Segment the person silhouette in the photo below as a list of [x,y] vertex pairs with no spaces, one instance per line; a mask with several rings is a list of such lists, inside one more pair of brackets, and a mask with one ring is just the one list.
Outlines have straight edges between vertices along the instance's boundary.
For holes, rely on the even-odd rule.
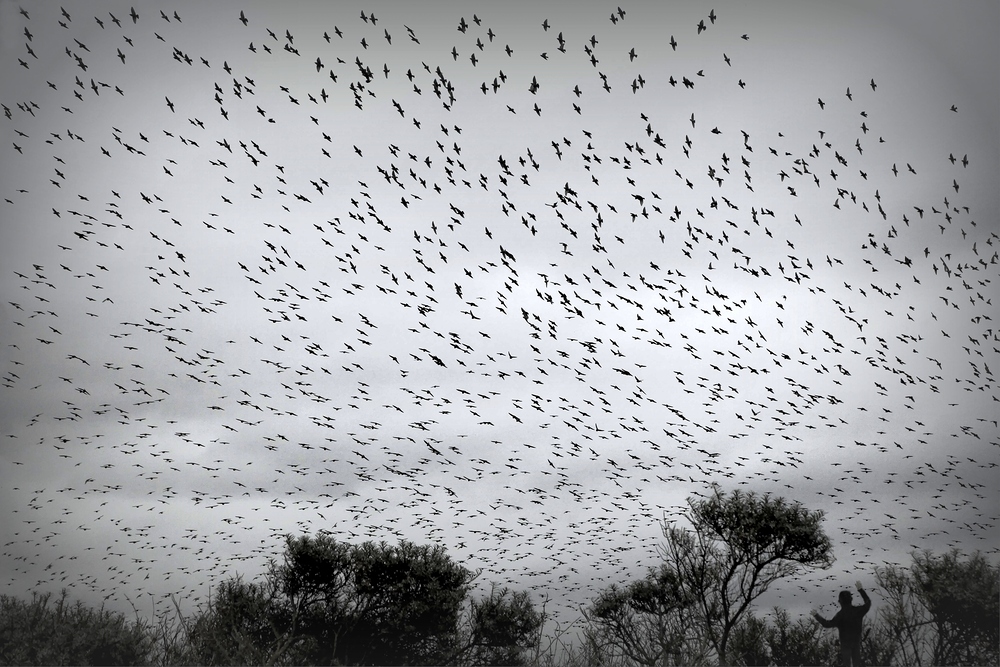
[[810,613],[823,627],[828,628],[837,627],[841,648],[841,667],[862,667],[861,646],[863,619],[871,607],[871,601],[859,580],[856,587],[864,602],[859,606],[853,606],[852,601],[853,597],[851,592],[846,590],[840,592],[838,598],[841,608],[832,619],[824,619],[815,608]]

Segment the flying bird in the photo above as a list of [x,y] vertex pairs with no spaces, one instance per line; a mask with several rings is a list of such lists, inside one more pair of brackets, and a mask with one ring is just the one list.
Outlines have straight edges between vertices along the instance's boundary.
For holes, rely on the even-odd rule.
[[[95,17],[103,37],[92,51],[67,10],[10,14],[20,45],[4,56],[17,72],[3,110],[10,137],[0,148],[11,177],[0,184],[10,223],[5,228],[5,352],[0,363],[0,388],[20,407],[4,419],[4,442],[18,477],[2,478],[14,521],[3,534],[17,587],[66,585],[122,606],[137,595],[188,597],[239,569],[274,557],[277,530],[327,531],[343,540],[388,540],[424,535],[513,589],[526,582],[552,593],[553,612],[573,616],[609,582],[631,575],[660,519],[680,518],[677,500],[722,486],[785,495],[828,514],[840,564],[866,568],[919,545],[975,545],[996,526],[988,498],[997,358],[991,315],[1000,264],[995,227],[984,223],[979,194],[992,175],[974,146],[950,140],[949,117],[928,121],[899,100],[944,110],[936,75],[892,82],[893,93],[851,117],[837,100],[846,83],[775,81],[773,55],[791,44],[783,36],[750,59],[740,57],[749,25],[719,26],[714,8],[695,24],[701,49],[661,62],[661,80],[633,63],[660,39],[678,53],[674,35],[650,35],[619,7],[605,19],[523,14],[545,45],[525,49],[500,44],[508,9],[467,21],[459,10],[379,16],[332,3],[309,12],[311,29],[296,35],[273,24],[246,40],[249,18],[192,5],[184,17],[160,9],[163,25],[125,30],[115,15]],[[882,54],[860,30],[852,46],[874,93]],[[642,11],[644,26],[687,21],[666,5]],[[661,81],[671,87],[668,104],[645,104]],[[829,575],[794,578],[811,595]],[[443,26],[459,26],[452,41],[427,39]],[[64,59],[88,74],[56,78]],[[83,551],[102,544],[100,568]],[[742,100],[763,83],[778,91]]]

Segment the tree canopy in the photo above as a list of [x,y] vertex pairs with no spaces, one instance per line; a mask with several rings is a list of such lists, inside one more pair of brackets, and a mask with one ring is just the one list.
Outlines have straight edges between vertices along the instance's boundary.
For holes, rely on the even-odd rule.
[[696,602],[679,580],[677,570],[665,563],[656,568],[650,568],[646,576],[624,587],[612,586],[601,592],[586,611],[585,615],[590,624],[588,640],[606,653],[620,655],[635,664],[646,665],[688,664],[694,661],[690,651],[691,637],[697,637],[698,625],[692,621],[690,612]]
[[710,495],[689,498],[685,516],[692,528],[665,521],[662,527],[665,540],[660,552],[665,566],[675,574],[680,599],[691,600],[701,622],[705,640],[715,652],[721,664],[728,664],[728,643],[735,627],[754,602],[777,580],[795,574],[805,568],[828,568],[833,562],[832,544],[822,528],[823,512],[808,510],[799,503],[770,495],[737,490],[727,494],[717,484]]
[[398,545],[366,542],[360,545],[341,544],[325,534],[287,539],[284,563],[274,568],[273,575],[292,610],[298,614],[298,624],[307,634],[317,638],[322,661],[346,664],[425,664],[446,662],[457,649],[457,627],[462,605],[476,574],[452,561],[443,548],[401,541]]
[[274,562],[262,581],[251,583],[232,578],[219,587],[211,607],[197,618],[189,635],[199,661],[216,664],[250,662],[268,664],[404,665],[425,664],[521,664],[527,648],[536,645],[544,618],[526,593],[494,587],[486,598],[473,599],[468,595],[478,574],[452,561],[443,547],[401,541],[397,544],[367,542],[355,545],[338,541],[326,533],[311,536],[287,537],[282,562]]
[[887,627],[892,628],[891,644],[905,662],[928,662],[936,665],[997,664],[1000,660],[1000,568],[991,564],[979,551],[964,559],[959,551],[953,550],[945,554],[935,555],[928,551],[913,552],[909,569],[891,565],[876,568],[876,579],[887,602],[881,614]]
[[[0,664],[259,664],[263,665],[352,664],[532,665],[550,667],[709,665],[776,665],[829,664],[837,658],[837,638],[806,615],[794,618],[778,606],[769,615],[758,616],[752,605],[742,606],[787,569],[769,569],[769,561],[790,550],[774,542],[792,542],[779,530],[763,531],[760,545],[740,538],[747,532],[720,508],[739,500],[757,512],[743,511],[744,521],[784,520],[792,530],[810,522],[820,534],[798,539],[797,558],[820,555],[796,567],[820,567],[832,560],[819,529],[819,516],[784,500],[750,494],[725,495],[717,490],[713,496],[691,499],[691,529],[672,525],[674,545],[664,544],[662,561],[639,578],[603,589],[585,608],[577,642],[564,643],[559,627],[543,641],[544,607],[537,609],[528,593],[494,585],[485,596],[471,594],[476,573],[453,562],[442,547],[379,543],[347,544],[326,535],[286,538],[284,557],[256,581],[246,582],[238,575],[222,581],[196,615],[185,618],[175,600],[179,622],[130,620],[121,614],[66,601],[67,592],[52,605],[48,594],[35,594],[30,602],[0,595]],[[1000,568],[978,552],[967,556],[955,550],[946,553],[914,552],[909,566],[885,565],[874,568],[873,608],[864,625],[861,656],[867,665],[1000,665]]]

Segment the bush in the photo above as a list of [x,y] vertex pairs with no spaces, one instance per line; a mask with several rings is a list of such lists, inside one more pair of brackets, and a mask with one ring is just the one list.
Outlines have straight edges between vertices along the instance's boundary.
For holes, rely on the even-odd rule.
[[4,595],[0,596],[0,665],[135,665],[148,664],[152,656],[154,644],[148,625],[139,620],[129,621],[123,615],[100,608],[96,610],[86,607],[79,601],[67,604],[67,593],[65,589],[54,605],[50,605],[51,593],[33,593],[30,602]]

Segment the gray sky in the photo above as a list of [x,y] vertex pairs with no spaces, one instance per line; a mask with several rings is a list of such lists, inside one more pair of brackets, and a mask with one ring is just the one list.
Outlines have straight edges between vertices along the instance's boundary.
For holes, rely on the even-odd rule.
[[198,602],[222,576],[257,573],[280,549],[279,534],[328,530],[341,539],[437,542],[488,581],[531,588],[565,624],[594,593],[654,565],[660,524],[709,484],[783,496],[824,512],[838,560],[832,569],[788,582],[765,601],[804,611],[883,563],[906,563],[913,548],[996,551],[996,332],[998,117],[994,3],[889,3],[682,3],[590,4],[346,3],[136,4],[76,3],[63,16],[57,3],[0,3],[0,119],[1,461],[5,593],[68,588],[76,598],[162,611],[170,592]]

